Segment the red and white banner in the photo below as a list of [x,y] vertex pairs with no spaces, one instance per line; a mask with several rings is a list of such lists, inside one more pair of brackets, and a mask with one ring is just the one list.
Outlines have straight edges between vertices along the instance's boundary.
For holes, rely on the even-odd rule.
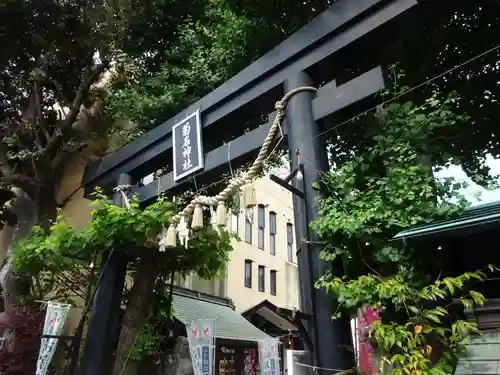
[[280,375],[280,365],[279,344],[279,340],[272,338],[258,342],[259,351],[259,355],[260,375]]
[[[49,302],[47,308],[43,331],[43,335],[47,335],[56,336],[61,334],[64,325],[67,319],[68,314],[71,307],[69,304],[58,304],[60,303]],[[47,373],[48,367],[57,348],[58,338],[48,338],[42,337],[38,360],[37,364],[36,375],[44,375]]]
[[198,319],[186,326],[191,356],[192,363],[195,375],[213,375],[214,347],[215,349],[214,341],[215,337],[214,333],[215,329],[215,321],[213,320]]

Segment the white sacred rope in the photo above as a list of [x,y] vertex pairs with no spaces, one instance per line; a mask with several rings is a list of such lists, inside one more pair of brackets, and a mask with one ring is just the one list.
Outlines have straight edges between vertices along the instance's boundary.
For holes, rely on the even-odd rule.
[[189,236],[188,218],[192,215],[191,229],[200,229],[203,225],[203,221],[202,206],[217,207],[216,216],[216,222],[218,227],[226,227],[226,213],[225,202],[233,196],[244,186],[245,207],[250,208],[256,205],[255,198],[255,192],[251,184],[257,176],[268,156],[270,146],[274,138],[276,131],[281,128],[281,122],[285,114],[285,108],[288,101],[291,97],[297,93],[307,91],[317,92],[318,90],[313,87],[305,86],[294,89],[289,92],[279,101],[275,105],[277,113],[257,157],[247,172],[241,177],[232,178],[226,188],[217,195],[212,197],[201,195],[195,197],[183,210],[172,217],[170,221],[170,225],[163,242],[165,247],[169,248],[173,248],[177,246],[177,235],[181,244],[187,247]]
[[123,203],[127,209],[130,209],[131,207],[128,197],[126,193],[127,191],[131,189],[131,185],[119,185],[113,188],[114,193],[115,192],[118,192],[121,196],[123,200]]

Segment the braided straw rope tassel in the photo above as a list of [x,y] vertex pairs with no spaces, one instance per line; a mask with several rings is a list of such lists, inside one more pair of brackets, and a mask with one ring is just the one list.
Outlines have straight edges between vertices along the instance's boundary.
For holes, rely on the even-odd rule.
[[121,196],[124,204],[127,209],[130,209],[131,207],[130,202],[126,193],[127,190],[128,192],[131,188],[131,185],[119,185],[113,188],[113,190],[114,192],[118,192]]
[[171,218],[169,228],[166,233],[166,237],[163,242],[166,248],[175,248],[177,245],[177,234],[181,242],[186,248],[189,240],[189,229],[187,225],[187,220],[189,216],[193,215],[191,228],[195,230],[203,227],[203,206],[217,207],[216,214],[216,223],[219,228],[225,227],[227,222],[225,202],[236,194],[240,189],[244,187],[245,206],[247,209],[256,205],[255,196],[255,190],[252,184],[262,167],[270,151],[270,146],[285,114],[285,108],[288,101],[291,97],[297,93],[307,91],[317,92],[316,88],[307,86],[295,88],[289,92],[279,101],[274,105],[277,113],[257,157],[249,169],[243,176],[232,179],[226,188],[217,195],[213,197],[209,197],[201,195],[194,198],[182,211]]

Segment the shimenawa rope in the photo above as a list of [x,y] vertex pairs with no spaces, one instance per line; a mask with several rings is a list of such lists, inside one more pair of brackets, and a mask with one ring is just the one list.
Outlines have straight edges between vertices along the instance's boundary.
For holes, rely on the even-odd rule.
[[131,185],[119,185],[115,187],[114,187],[113,191],[116,192],[117,192],[121,195],[123,202],[124,206],[128,209],[132,208],[131,207],[128,197],[126,193],[127,191],[131,189]]
[[182,211],[171,218],[169,227],[164,236],[163,243],[165,248],[173,248],[177,246],[177,235],[182,243],[187,248],[189,237],[189,230],[187,222],[187,218],[192,215],[191,229],[199,229],[203,227],[203,215],[202,206],[217,207],[216,211],[211,210],[216,216],[216,223],[217,227],[222,228],[226,226],[226,211],[225,202],[243,188],[244,203],[247,209],[256,206],[255,190],[252,184],[262,167],[268,155],[270,146],[285,114],[286,105],[289,99],[294,95],[300,92],[308,91],[317,92],[317,88],[306,86],[291,90],[279,101],[274,105],[277,113],[257,157],[247,172],[241,177],[233,178],[225,189],[215,196],[211,197],[201,195],[194,198]]

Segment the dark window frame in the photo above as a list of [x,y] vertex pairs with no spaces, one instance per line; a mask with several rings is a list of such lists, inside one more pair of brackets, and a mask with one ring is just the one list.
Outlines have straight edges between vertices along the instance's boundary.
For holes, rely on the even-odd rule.
[[265,266],[261,265],[259,265],[258,268],[258,290],[261,292],[265,292]]
[[270,254],[272,255],[276,255],[276,238],[277,220],[277,216],[276,212],[270,210],[269,215],[269,232],[270,250]]
[[253,226],[251,221],[247,215],[245,215],[245,242],[249,243],[247,244],[252,244],[252,238]]
[[[239,234],[239,212],[235,211],[232,211],[231,214],[231,218],[230,216],[231,222],[231,228],[230,228],[233,233]],[[235,230],[233,230],[233,220],[236,220],[236,226]]]
[[265,237],[264,233],[265,229],[265,206],[259,203],[258,208],[258,238],[258,248],[262,250],[264,250],[265,244],[264,246]]
[[293,262],[293,243],[294,245],[293,238],[293,225],[292,223],[288,223],[286,224],[287,234],[287,252],[288,260],[289,262]]
[[253,263],[251,260],[247,259],[246,258],[244,265],[244,284],[246,288],[252,288],[252,273]]
[[277,294],[277,271],[275,270],[270,270],[270,291],[271,295],[276,296]]

